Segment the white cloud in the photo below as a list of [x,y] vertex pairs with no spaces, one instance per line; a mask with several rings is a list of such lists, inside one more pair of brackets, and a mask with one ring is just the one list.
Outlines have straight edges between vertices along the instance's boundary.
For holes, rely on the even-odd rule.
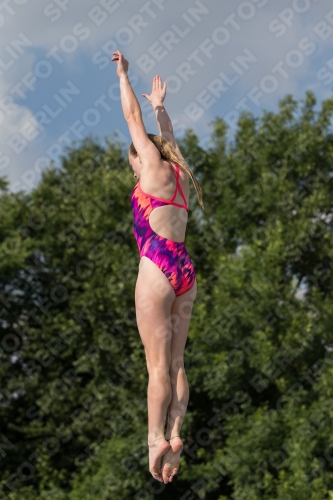
[[[127,0],[68,0],[56,1],[29,0],[23,5],[16,4],[15,0],[6,3],[12,11],[2,9],[0,18],[2,45],[0,60],[9,61],[13,55],[18,59],[0,77],[0,98],[11,94],[15,85],[30,71],[34,72],[39,61],[47,58],[47,53],[53,49],[65,61],[61,63],[50,57],[54,73],[47,80],[38,79],[35,92],[27,92],[27,99],[17,100],[18,108],[6,117],[0,128],[0,151],[11,158],[11,164],[0,173],[7,176],[12,184],[34,167],[34,160],[43,155],[52,138],[60,134],[57,121],[41,134],[20,154],[16,154],[8,147],[8,139],[24,125],[32,122],[33,112],[50,100],[62,81],[77,79],[84,85],[86,79],[97,83],[91,90],[92,96],[101,80],[111,84],[115,79],[115,66],[111,61],[105,70],[98,69],[98,65],[92,63],[92,57],[98,51],[110,58],[102,48],[108,42],[109,48],[118,47],[129,60],[131,71],[140,76],[138,99],[142,103],[141,92],[150,90],[152,77],[157,73],[164,79],[170,77],[169,91],[166,102],[170,117],[189,128],[193,128],[200,137],[210,134],[208,123],[217,115],[224,116],[231,110],[256,86],[280,63],[288,78],[277,72],[278,86],[274,92],[263,93],[260,107],[246,101],[256,115],[265,107],[272,108],[285,93],[292,93],[298,98],[303,97],[307,88],[313,89],[320,99],[328,97],[331,92],[322,86],[310,70],[319,57],[323,57],[332,44],[333,36],[324,41],[313,30],[314,25],[323,20],[331,8],[330,0],[282,1],[278,3],[261,0],[246,2],[228,3],[217,0],[184,0],[177,2],[158,0],[131,2]],[[222,72],[231,78],[243,67],[236,58],[243,53],[245,48],[257,58],[256,63],[251,63],[239,80],[224,93],[195,122],[184,110],[193,101],[203,108],[205,96],[215,97],[207,87]],[[31,41],[32,47],[22,48],[23,55],[13,42],[21,32]],[[306,56],[307,49],[298,47],[304,37],[317,43],[313,54]],[[80,116],[80,111],[74,105],[67,111],[66,120],[70,123]],[[145,73],[143,63],[137,64],[144,53],[154,67]],[[304,55],[302,63],[296,68],[297,53],[291,54],[292,49]],[[285,33],[278,39],[272,29],[282,30],[285,25]],[[147,129],[153,127],[153,120],[147,120]],[[309,4],[307,12],[297,12]],[[178,85],[179,92],[171,91]],[[197,98],[203,92],[201,103]],[[118,102],[114,107],[121,108]]]

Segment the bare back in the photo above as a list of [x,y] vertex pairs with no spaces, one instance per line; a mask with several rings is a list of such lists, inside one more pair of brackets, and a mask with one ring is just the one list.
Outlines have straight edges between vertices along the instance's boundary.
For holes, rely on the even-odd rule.
[[[153,231],[162,237],[182,243],[185,239],[186,229],[188,217],[188,213],[186,209],[173,205],[169,205],[156,208],[151,212],[149,219],[149,223]],[[164,199],[167,201],[173,197],[176,186],[176,178],[170,167],[170,163],[164,160],[160,160],[160,169],[145,169],[141,172],[140,179],[140,186],[143,192],[149,195]],[[189,197],[189,175],[179,167],[179,183],[183,191],[185,197],[188,205]],[[184,202],[182,197],[179,188],[173,201],[183,206]],[[171,164],[174,171],[175,171],[175,165]]]

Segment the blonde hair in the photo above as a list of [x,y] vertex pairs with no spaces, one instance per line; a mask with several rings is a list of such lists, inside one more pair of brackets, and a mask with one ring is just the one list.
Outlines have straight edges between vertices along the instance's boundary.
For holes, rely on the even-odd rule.
[[[163,138],[163,137],[148,133],[147,136],[152,141],[159,151],[162,159],[171,162],[179,164],[188,174],[191,178],[197,193],[198,198],[200,206],[204,209],[204,206],[202,198],[202,191],[200,186],[197,180],[192,171],[184,160],[179,157],[176,151],[170,142]],[[129,147],[129,153],[135,157],[139,156],[138,155],[133,143],[133,141]]]

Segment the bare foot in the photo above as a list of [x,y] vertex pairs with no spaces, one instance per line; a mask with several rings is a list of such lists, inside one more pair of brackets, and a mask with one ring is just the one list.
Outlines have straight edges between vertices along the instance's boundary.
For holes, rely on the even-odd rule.
[[162,464],[162,472],[163,480],[165,484],[172,481],[173,477],[177,474],[179,467],[180,459],[180,455],[183,448],[183,443],[179,436],[170,439],[170,448],[163,457]]
[[162,482],[163,482],[161,471],[161,459],[164,454],[170,449],[170,445],[162,435],[161,439],[157,439],[156,441],[149,445],[149,470],[154,478]]

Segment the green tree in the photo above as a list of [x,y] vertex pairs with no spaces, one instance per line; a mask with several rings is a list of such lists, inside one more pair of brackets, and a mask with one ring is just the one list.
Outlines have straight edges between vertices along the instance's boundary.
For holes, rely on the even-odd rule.
[[227,142],[227,127],[221,118],[213,120],[211,144],[204,150],[194,132],[188,130],[180,146],[202,186],[206,210],[202,213],[193,191],[186,243],[197,272],[198,290],[186,351],[187,372],[190,386],[190,403],[183,427],[185,445],[178,478],[166,486],[153,480],[148,471],[146,435],[146,389],[147,379],[144,355],[135,322],[134,290],[139,258],[132,232],[132,215],[129,202],[133,181],[121,144],[111,139],[102,147],[96,139],[86,138],[79,146],[73,145],[62,158],[62,169],[47,169],[38,187],[29,194],[9,194],[2,182],[0,240],[1,334],[0,459],[0,498],[33,500],[56,499],[174,499],[241,500],[245,499],[318,500],[333,498],[333,346],[331,336],[332,315],[332,135],[330,131],[333,99],[325,100],[317,113],[315,96],[309,91],[301,105],[290,94],[280,101],[278,113],[264,111],[260,119],[243,112],[233,142]]

